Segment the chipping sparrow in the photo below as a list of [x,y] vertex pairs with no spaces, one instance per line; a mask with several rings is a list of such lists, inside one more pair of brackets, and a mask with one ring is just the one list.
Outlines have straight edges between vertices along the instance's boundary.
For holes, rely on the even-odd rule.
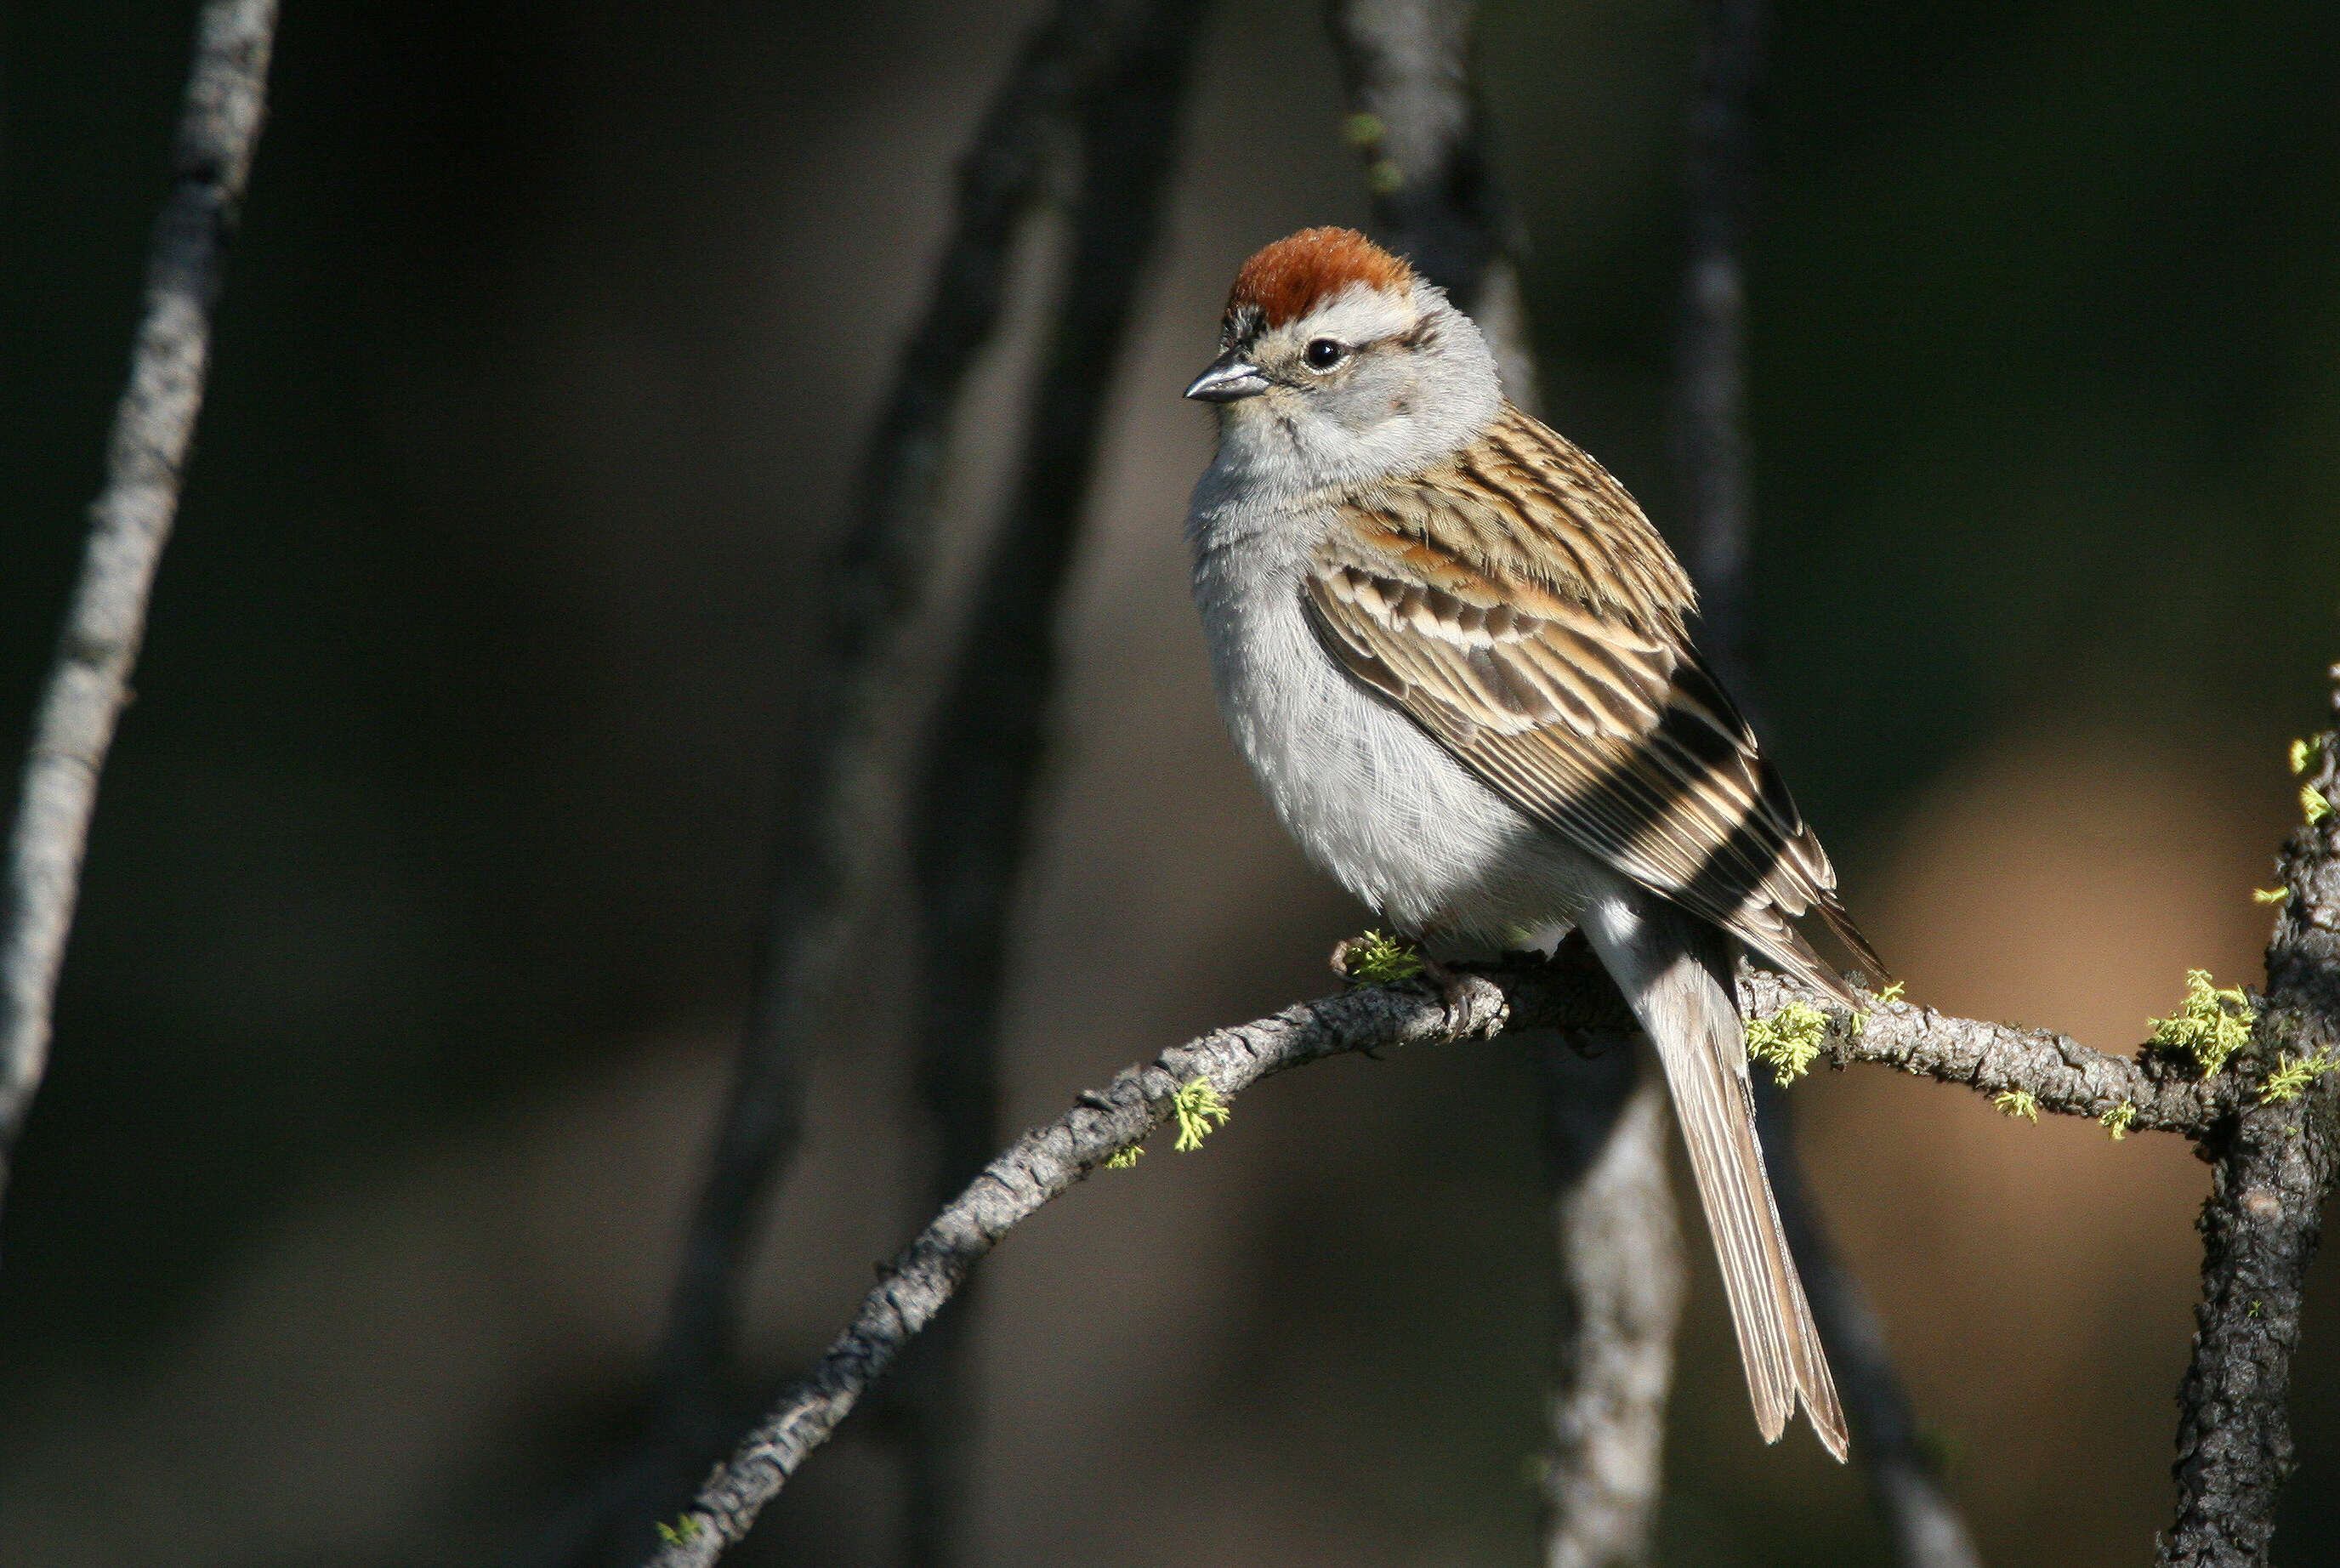
[[1811,985],[1854,1001],[1790,921],[1816,911],[1865,964],[1877,961],[1837,899],[1833,869],[1740,716],[1687,639],[1692,586],[1634,501],[1594,461],[1503,399],[1479,329],[1402,261],[1349,230],[1311,229],[1264,248],[1244,265],[1230,295],[1218,356],[1185,395],[1219,405],[1220,445],[1191,502],[1195,581],[1223,712],[1276,813],[1314,861],[1429,952],[1548,946],[1576,927],[1621,987],[1659,1050],[1717,1247],[1760,1431],[1777,1440],[1801,1398],[1824,1446],[1844,1458],[1845,1423],[1756,1142],[1733,965],[1740,943]]

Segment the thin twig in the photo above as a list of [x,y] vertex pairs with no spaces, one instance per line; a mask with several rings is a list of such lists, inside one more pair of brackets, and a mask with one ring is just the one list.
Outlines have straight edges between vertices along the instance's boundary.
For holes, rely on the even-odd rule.
[[[1113,383],[1142,280],[1155,247],[1205,0],[1149,0],[1111,67],[1100,74],[1078,116],[1082,173],[1060,299],[1036,376],[1016,492],[994,546],[925,750],[914,817],[912,868],[924,927],[917,1076],[932,1142],[933,1203],[938,1207],[977,1174],[997,1147],[998,1049],[1013,905],[1028,850],[1057,683],[1056,624]],[[885,1411],[905,1453],[905,1561],[914,1568],[938,1568],[962,1558],[975,1424],[967,1358],[969,1315],[964,1305],[932,1332],[890,1387]]]
[[221,286],[225,243],[235,223],[264,115],[266,79],[277,9],[274,0],[209,0],[199,15],[195,51],[173,152],[174,184],[154,230],[141,323],[111,439],[105,487],[93,506],[84,561],[35,725],[14,830],[0,937],[0,1192],[4,1192],[15,1146],[47,1064],[57,980],[69,936],[97,789],[140,647],[154,577],[174,519],[186,459],[203,395],[211,346],[211,313]]
[[[1752,696],[1759,649],[1749,572],[1751,492],[1745,428],[1745,293],[1741,255],[1755,194],[1752,102],[1763,69],[1770,0],[1709,0],[1688,124],[1687,176],[1690,240],[1676,343],[1675,435],[1684,504],[1679,538],[1700,595],[1700,647],[1743,703]],[[1978,1568],[1979,1553],[1919,1439],[1909,1401],[1890,1360],[1881,1322],[1828,1237],[1803,1183],[1789,1104],[1774,1084],[1758,1077],[1758,1124],[1779,1209],[1845,1402],[1873,1503],[1886,1524],[1902,1568]]]
[[[1631,1031],[1632,1015],[1605,971],[1579,947],[1564,947],[1554,960],[1468,968],[1451,1001],[1415,982],[1356,988],[1202,1037],[1120,1074],[1105,1090],[1082,1092],[1065,1116],[1025,1134],[960,1193],[894,1261],[854,1319],[805,1380],[793,1386],[707,1484],[680,1520],[661,1529],[666,1544],[649,1560],[653,1568],[702,1568],[743,1537],[759,1513],[961,1285],[971,1269],[1008,1231],[1170,1119],[1183,1093],[1191,1113],[1200,1084],[1225,1102],[1264,1077],[1336,1056],[1490,1039],[1508,1032],[1550,1029],[1593,1038]],[[2256,1095],[2236,1074],[2197,1084],[2147,1052],[2134,1061],[2105,1056],[2060,1035],[1948,1017],[1925,1008],[1869,998],[1864,1023],[1821,993],[1765,972],[1742,972],[1740,999],[1750,1017],[1768,1018],[1793,1005],[1826,1019],[1825,1053],[1836,1065],[1873,1061],[1992,1094],[2020,1087],[2045,1111],[2093,1115],[2102,1096],[2118,1093],[2141,1108],[2134,1126],[2202,1134]]]
[[[2205,1243],[2202,1293],[2190,1362],[2179,1390],[2180,1419],[2173,1472],[2179,1492],[2175,1523],[2160,1545],[2163,1568],[2262,1568],[2268,1563],[2277,1498],[2295,1462],[2286,1406],[2292,1360],[2299,1341],[2306,1273],[2320,1238],[2321,1213],[2340,1166],[2340,1081],[2325,1071],[2294,1097],[2243,1105],[2237,1114],[2215,1125],[2198,1144],[2216,1173],[2197,1224]],[[2340,814],[2327,810],[2293,833],[2280,860],[2280,885],[2285,892],[2266,955],[2267,989],[2255,1043],[2261,1068],[2331,1059],[2340,1049]],[[2340,733],[2325,733],[2314,747],[2303,801],[2340,802]],[[2334,666],[2334,711],[2340,716],[2340,666]]]
[[799,774],[785,795],[758,987],[688,1232],[666,1332],[656,1358],[651,1412],[641,1444],[537,1544],[529,1560],[555,1565],[590,1561],[604,1535],[669,1505],[736,1432],[726,1401],[747,1254],[771,1191],[799,1142],[804,1059],[843,968],[890,835],[891,798],[913,704],[904,688],[911,636],[928,603],[941,478],[961,390],[1001,325],[1015,243],[1042,195],[1076,111],[1102,69],[1120,56],[1137,18],[1127,0],[1060,0],[1025,43],[995,94],[958,166],[955,223],[937,265],[924,312],[905,346],[861,469],[853,521],[809,602],[819,627],[805,662]]
[[[1646,1562],[1662,1485],[1662,1438],[1686,1270],[1667,1160],[1668,1126],[1663,1086],[1634,1051],[1589,1060],[1555,1035],[1541,1041],[1546,1083],[1546,1163],[1560,1277],[1554,1313],[1552,1388],[1546,1402],[1552,1447],[1540,1466],[1547,1568],[1605,1568]],[[1335,0],[1327,15],[1349,95],[1348,137],[1363,157],[1380,234],[1480,322],[1512,402],[1533,410],[1537,383],[1504,199],[1492,174],[1471,70],[1473,6],[1465,0]]]

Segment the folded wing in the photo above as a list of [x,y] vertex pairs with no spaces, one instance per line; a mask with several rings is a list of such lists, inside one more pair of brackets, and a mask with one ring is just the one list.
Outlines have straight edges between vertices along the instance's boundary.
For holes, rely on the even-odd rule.
[[1471,769],[1527,812],[1621,872],[1735,935],[1800,978],[1853,1000],[1790,922],[1816,911],[1872,970],[1883,968],[1837,899],[1835,871],[1740,713],[1688,641],[1682,620],[1694,603],[1688,581],[1630,496],[1586,455],[1524,414],[1511,410],[1485,437],[1421,482],[1353,496],[1319,552],[1304,591],[1325,642],[1353,674],[1388,695]]

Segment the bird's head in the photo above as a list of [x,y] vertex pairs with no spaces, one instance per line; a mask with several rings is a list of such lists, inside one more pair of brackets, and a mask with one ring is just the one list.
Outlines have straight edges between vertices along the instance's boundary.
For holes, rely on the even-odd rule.
[[1403,261],[1352,230],[1312,227],[1266,246],[1249,258],[1238,273],[1225,310],[1218,356],[1185,392],[1221,409],[1222,458],[1262,479],[1294,488],[1356,484],[1419,471],[1469,444],[1499,413],[1502,397],[1496,368],[1476,326]]

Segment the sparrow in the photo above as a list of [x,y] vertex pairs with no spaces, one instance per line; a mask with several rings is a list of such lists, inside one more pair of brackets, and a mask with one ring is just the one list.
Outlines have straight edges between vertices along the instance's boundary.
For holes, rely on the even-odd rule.
[[1800,1400],[1824,1447],[1845,1458],[1845,1421],[1756,1140],[1735,966],[1742,948],[1852,1007],[1857,994],[1823,963],[1795,921],[1814,914],[1875,974],[1884,968],[1843,908],[1830,861],[1686,630],[1697,601],[1688,577],[1631,496],[1590,456],[1503,398],[1494,361],[1477,326],[1401,259],[1348,229],[1314,227],[1264,247],[1242,266],[1227,301],[1217,356],[1185,395],[1217,406],[1218,448],[1194,492],[1188,523],[1195,585],[1221,710],[1274,812],[1313,862],[1432,956],[1544,948],[1578,930],[1622,991],[1661,1059],[1720,1265],[1760,1432],[1776,1442]]

